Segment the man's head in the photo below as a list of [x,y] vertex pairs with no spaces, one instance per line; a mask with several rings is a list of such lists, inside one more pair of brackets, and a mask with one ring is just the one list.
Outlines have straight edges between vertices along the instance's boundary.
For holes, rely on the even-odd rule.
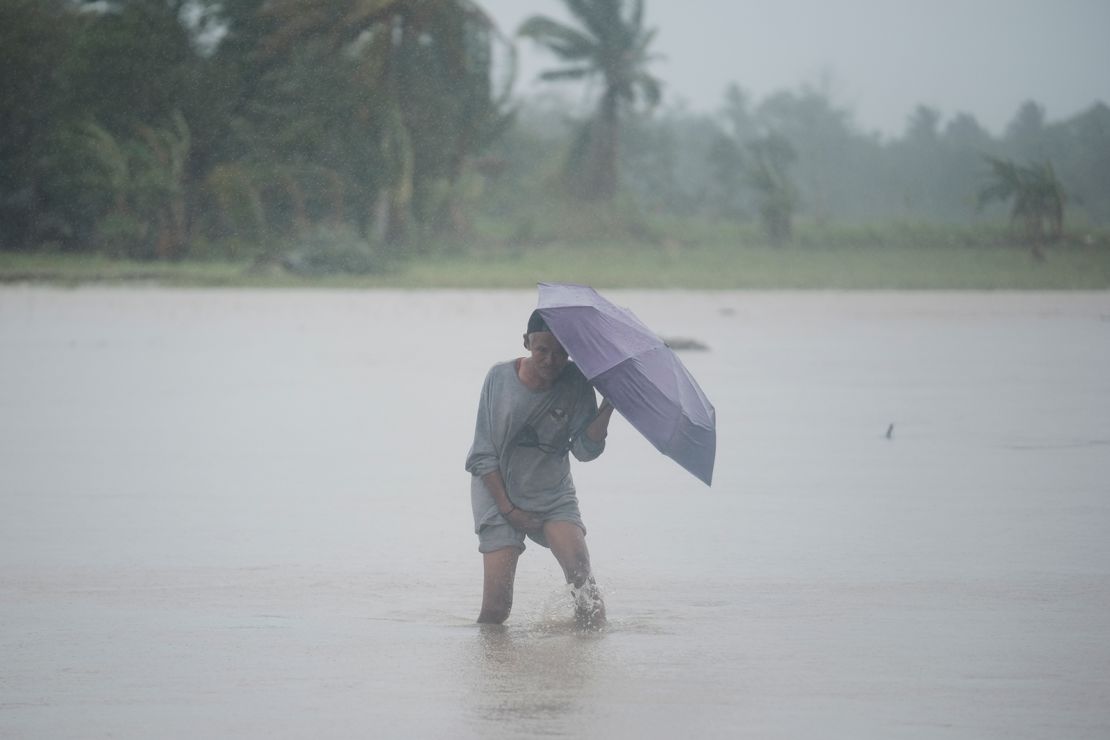
[[536,371],[548,381],[552,381],[560,375],[568,361],[568,356],[566,351],[551,332],[546,322],[538,310],[532,313],[528,321],[527,330],[524,336],[524,347],[530,351],[532,364]]
[[527,325],[526,336],[533,333],[544,332],[550,333],[550,329],[538,308],[530,314]]

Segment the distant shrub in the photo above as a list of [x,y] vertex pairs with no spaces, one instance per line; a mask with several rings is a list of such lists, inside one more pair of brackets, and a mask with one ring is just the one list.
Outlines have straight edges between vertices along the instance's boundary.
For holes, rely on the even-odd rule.
[[148,224],[127,214],[117,213],[110,213],[101,218],[97,223],[95,229],[95,239],[100,251],[107,256],[139,259],[153,257],[153,251],[148,239]]
[[602,241],[629,241],[642,243],[659,244],[665,236],[645,213],[629,199],[621,199],[608,203],[584,203],[579,200],[553,195],[541,205],[520,212],[507,239],[515,246],[529,246],[556,243],[592,243]]
[[350,274],[355,275],[380,274],[389,270],[389,260],[382,250],[352,232],[341,230],[321,229],[301,241],[300,246],[286,252],[280,259],[281,263],[287,270],[296,274],[313,276]]

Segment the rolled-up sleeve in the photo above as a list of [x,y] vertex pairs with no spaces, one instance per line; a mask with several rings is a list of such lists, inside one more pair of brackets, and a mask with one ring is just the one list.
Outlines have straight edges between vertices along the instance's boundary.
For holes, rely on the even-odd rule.
[[493,375],[492,370],[486,377],[480,398],[476,420],[474,437],[472,446],[467,456],[465,467],[468,472],[475,476],[481,476],[499,469],[499,458],[493,435],[492,408],[492,389]]
[[596,442],[589,438],[584,431],[575,439],[572,451],[576,459],[583,462],[587,462],[595,459],[601,455],[605,448],[605,440]]

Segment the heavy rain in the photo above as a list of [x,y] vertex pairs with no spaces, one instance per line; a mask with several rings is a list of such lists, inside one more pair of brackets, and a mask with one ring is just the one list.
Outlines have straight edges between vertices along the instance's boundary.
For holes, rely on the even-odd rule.
[[[1046,6],[985,0],[954,10],[908,3],[729,3],[703,0],[0,0],[0,738],[389,737],[1107,738],[1110,724],[1110,116],[1104,5],[1076,0]],[[616,306],[593,324],[551,296],[589,284]],[[651,346],[602,363],[628,341]],[[661,356],[669,373],[643,371]]]

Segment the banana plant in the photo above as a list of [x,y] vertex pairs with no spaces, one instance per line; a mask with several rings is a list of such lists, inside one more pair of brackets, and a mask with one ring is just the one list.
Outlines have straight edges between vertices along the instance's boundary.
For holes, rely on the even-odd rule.
[[134,197],[143,212],[148,214],[154,226],[154,253],[161,259],[179,258],[186,251],[188,238],[187,203],[187,168],[191,145],[191,134],[188,124],[180,111],[174,111],[168,126],[161,127],[139,125],[138,132],[142,146],[135,148],[139,166],[134,170],[138,179]]
[[321,53],[348,60],[365,99],[366,133],[375,138],[380,172],[373,173],[376,189],[373,230],[387,243],[399,244],[406,241],[410,219],[435,210],[419,204],[422,194],[442,191],[437,182],[452,184],[461,179],[467,160],[503,132],[511,119],[508,101],[516,58],[507,54],[509,71],[500,85],[494,83],[492,46],[496,40],[509,47],[490,17],[471,0],[274,0],[263,9],[273,23],[273,30],[260,42],[259,53],[263,58],[278,59],[295,48],[311,45]]

